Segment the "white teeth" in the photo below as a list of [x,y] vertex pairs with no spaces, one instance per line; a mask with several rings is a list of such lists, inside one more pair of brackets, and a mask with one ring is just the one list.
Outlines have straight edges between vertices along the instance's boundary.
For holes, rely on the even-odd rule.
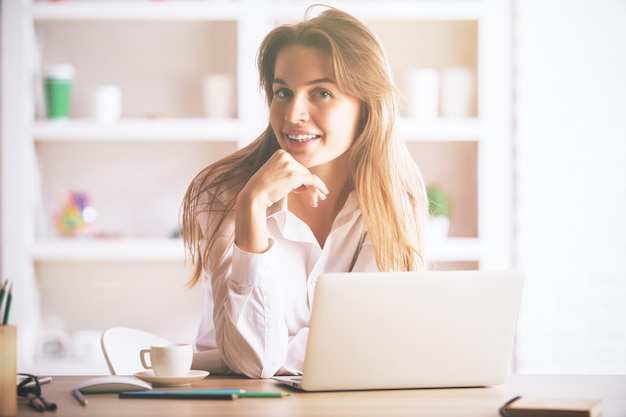
[[317,138],[319,136],[317,135],[305,135],[300,134],[296,135],[287,135],[288,138],[292,140],[300,141],[300,142]]

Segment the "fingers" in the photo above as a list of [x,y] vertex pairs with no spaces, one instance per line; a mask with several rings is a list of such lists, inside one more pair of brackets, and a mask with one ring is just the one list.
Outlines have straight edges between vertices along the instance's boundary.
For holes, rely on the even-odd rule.
[[320,200],[325,200],[329,191],[326,185],[318,176],[313,174],[305,167],[299,163],[288,153],[282,150],[278,150],[276,157],[284,164],[283,171],[286,175],[287,179],[292,186],[291,192],[302,194],[308,194],[309,204],[314,207],[318,206]]
[[318,191],[318,195],[313,199],[312,204],[313,207],[318,207],[320,199],[321,201],[326,200],[327,196],[325,195],[328,193],[322,193]]
[[278,150],[266,163],[250,180],[244,188],[252,194],[258,196],[264,203],[268,207],[286,196],[291,192],[308,194],[309,203],[314,207],[318,206],[320,200],[325,200],[329,191],[324,182],[317,176],[313,174],[306,168],[295,160],[290,154],[282,150]]
[[320,201],[326,200],[328,192],[324,185],[324,191],[319,188],[311,186],[302,185],[292,190],[295,193],[309,193],[309,202],[312,207],[318,207]]

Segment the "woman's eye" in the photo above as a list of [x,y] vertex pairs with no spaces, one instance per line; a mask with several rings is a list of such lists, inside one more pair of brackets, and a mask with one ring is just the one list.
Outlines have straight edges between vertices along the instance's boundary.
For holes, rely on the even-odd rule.
[[274,91],[274,96],[280,98],[290,97],[290,92],[286,89],[285,88],[281,88]]
[[327,99],[332,98],[332,96],[327,90],[323,90],[321,89],[317,91],[317,95],[321,98],[323,99]]

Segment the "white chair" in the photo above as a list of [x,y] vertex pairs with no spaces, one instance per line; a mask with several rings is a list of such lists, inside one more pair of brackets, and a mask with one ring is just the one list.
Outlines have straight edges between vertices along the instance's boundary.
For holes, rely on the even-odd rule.
[[137,329],[125,327],[114,327],[108,329],[101,334],[101,347],[109,369],[112,375],[132,375],[137,372],[146,370],[141,365],[139,350],[148,348],[152,345],[171,344],[169,340],[160,337],[145,331]]

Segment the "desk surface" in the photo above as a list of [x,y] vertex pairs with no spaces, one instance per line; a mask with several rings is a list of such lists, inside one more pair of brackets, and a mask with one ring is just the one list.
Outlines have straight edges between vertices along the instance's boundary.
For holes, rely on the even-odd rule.
[[[309,393],[298,392],[282,386],[271,380],[253,380],[236,377],[218,377],[210,376],[185,389],[241,388],[256,391],[282,391],[292,393],[286,398],[243,398],[231,401],[224,400],[119,399],[117,394],[87,394],[87,407],[81,407],[69,391],[77,383],[87,377],[81,376],[54,376],[51,383],[42,386],[43,397],[58,404],[58,409],[53,415],[66,417],[79,416],[109,417],[138,416],[154,417],[163,416],[287,416],[291,417],[306,416],[324,417],[359,416],[454,416],[497,417],[499,407],[513,396],[604,398],[604,417],[626,417],[626,375],[588,376],[553,376],[511,375],[503,385],[485,388],[398,390]],[[43,415],[28,406],[23,398],[18,401],[18,416]]]

